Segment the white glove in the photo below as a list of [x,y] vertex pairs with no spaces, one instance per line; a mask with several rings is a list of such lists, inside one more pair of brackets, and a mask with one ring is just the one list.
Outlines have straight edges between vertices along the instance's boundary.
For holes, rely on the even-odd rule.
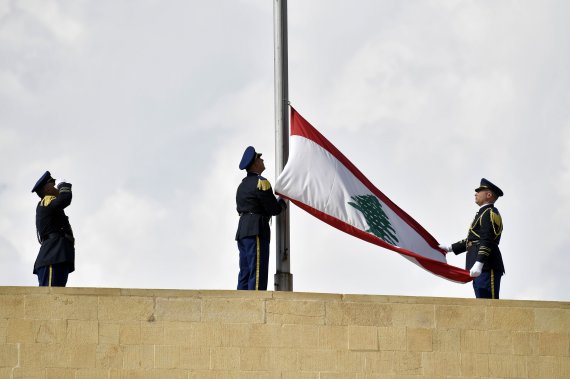
[[470,276],[472,277],[476,277],[480,276],[481,272],[482,272],[483,264],[482,262],[477,261],[473,266],[470,271]]
[[452,252],[452,248],[451,246],[443,245],[439,245],[438,247],[448,252]]

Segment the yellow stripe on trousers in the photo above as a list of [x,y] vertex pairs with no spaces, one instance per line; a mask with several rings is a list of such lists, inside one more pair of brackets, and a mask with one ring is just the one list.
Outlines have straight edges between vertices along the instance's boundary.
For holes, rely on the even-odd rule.
[[259,290],[259,282],[260,264],[260,247],[259,236],[256,236],[256,279],[255,290]]
[[494,271],[495,270],[491,269],[491,285],[492,299],[495,299],[494,276]]
[[52,281],[52,265],[50,265],[49,268],[49,280],[48,287],[51,287]]

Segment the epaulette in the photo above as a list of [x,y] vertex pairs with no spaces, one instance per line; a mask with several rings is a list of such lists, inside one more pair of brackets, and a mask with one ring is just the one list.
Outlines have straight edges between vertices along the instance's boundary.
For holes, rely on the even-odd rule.
[[45,196],[41,201],[40,205],[46,207],[57,197],[53,196]]
[[266,179],[260,176],[259,177],[257,187],[259,190],[266,191],[271,189],[271,185],[269,181]]

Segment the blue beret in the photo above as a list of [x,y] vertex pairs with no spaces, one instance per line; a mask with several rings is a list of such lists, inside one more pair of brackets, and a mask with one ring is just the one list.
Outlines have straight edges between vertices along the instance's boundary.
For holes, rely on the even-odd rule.
[[51,181],[55,181],[55,179],[51,177],[50,171],[46,171],[35,184],[31,192],[36,192],[41,189],[42,189],[44,185]]
[[490,190],[494,193],[499,197],[504,195],[503,191],[498,187],[488,180],[484,178],[482,178],[480,182],[480,186],[474,190],[478,192],[485,189]]
[[253,146],[248,146],[245,150],[239,165],[239,169],[242,170],[246,169],[252,164],[256,157],[261,156],[262,154],[256,152]]

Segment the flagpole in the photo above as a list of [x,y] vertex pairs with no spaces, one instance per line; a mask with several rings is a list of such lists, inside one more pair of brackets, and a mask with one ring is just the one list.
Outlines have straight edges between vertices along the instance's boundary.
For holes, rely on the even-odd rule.
[[[289,118],[288,95],[288,53],[287,30],[287,0],[274,0],[274,66],[275,72],[274,76],[275,84],[275,146],[276,178],[282,172],[288,158],[289,150]],[[289,208],[276,217],[276,273],[274,277],[274,291],[293,291],[293,277],[290,271],[290,235]]]

